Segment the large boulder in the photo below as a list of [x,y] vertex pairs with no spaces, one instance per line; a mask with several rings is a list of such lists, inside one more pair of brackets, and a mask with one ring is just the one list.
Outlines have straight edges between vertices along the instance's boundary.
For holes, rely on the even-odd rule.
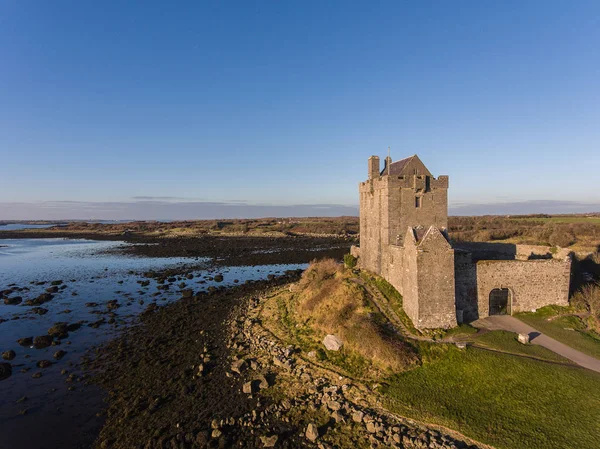
[[343,345],[343,343],[337,336],[330,334],[324,338],[323,343],[327,350],[334,351],[339,351]]

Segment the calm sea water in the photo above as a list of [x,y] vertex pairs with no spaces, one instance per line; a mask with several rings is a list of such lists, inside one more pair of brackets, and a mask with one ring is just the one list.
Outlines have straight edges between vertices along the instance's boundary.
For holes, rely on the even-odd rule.
[[[101,405],[101,395],[80,383],[68,384],[61,370],[66,369],[71,373],[82,374],[79,364],[82,356],[91,348],[114,336],[136,320],[136,316],[152,302],[162,305],[181,298],[180,289],[206,290],[210,286],[230,286],[250,280],[256,280],[291,269],[305,268],[305,264],[218,268],[225,278],[219,284],[211,279],[217,272],[211,265],[211,259],[185,258],[152,258],[117,255],[114,251],[125,243],[54,239],[16,239],[0,241],[0,291],[16,286],[24,290],[11,293],[9,297],[21,296],[23,301],[35,298],[49,288],[51,281],[63,280],[61,289],[52,300],[40,306],[48,311],[43,315],[34,314],[30,306],[0,304],[0,352],[12,349],[18,354],[11,362],[14,371],[11,377],[0,382],[0,435],[10,435],[9,439],[0,439],[0,447],[23,448],[37,447],[58,448],[76,447],[85,432],[92,432],[97,422],[95,415]],[[55,322],[75,323],[83,321],[81,328],[73,332],[57,346],[40,349],[19,346],[16,339],[44,335]],[[156,281],[142,277],[145,271],[179,267],[192,270],[193,279],[178,277],[168,290],[159,292]],[[114,322],[101,324],[97,329],[88,325],[103,318],[108,321],[106,302],[116,299],[120,307],[114,311]],[[55,363],[49,368],[37,368],[36,363],[42,360],[49,360]],[[52,356],[60,348],[68,353],[58,362]],[[42,373],[41,378],[33,378],[33,373]],[[85,395],[77,392],[86,387]],[[141,281],[149,281],[148,285],[142,286]],[[68,390],[75,385],[76,391]],[[98,304],[90,307],[89,302]]]
[[15,230],[34,229],[42,229],[49,228],[57,225],[53,224],[29,224],[17,223],[8,224],[0,225],[0,231],[11,231]]

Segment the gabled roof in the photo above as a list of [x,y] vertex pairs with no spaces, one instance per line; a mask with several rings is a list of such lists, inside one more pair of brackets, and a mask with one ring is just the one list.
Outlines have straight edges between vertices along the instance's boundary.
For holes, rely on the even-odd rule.
[[382,176],[387,174],[400,176],[405,175],[404,171],[411,161],[416,158],[416,160],[420,162],[428,173],[428,171],[422,162],[416,154],[415,155],[408,157],[392,163],[389,168],[389,173],[386,166],[381,173]]
[[[416,155],[411,156],[398,161],[392,163],[390,166],[389,174],[394,175],[402,175],[405,168],[408,164]],[[387,171],[384,167],[384,173],[385,175]]]

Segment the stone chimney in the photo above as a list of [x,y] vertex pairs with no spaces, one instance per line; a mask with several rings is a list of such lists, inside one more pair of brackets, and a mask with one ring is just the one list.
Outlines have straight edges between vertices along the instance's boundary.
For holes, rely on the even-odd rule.
[[368,179],[374,179],[379,177],[380,175],[380,161],[379,157],[374,155],[374,156],[369,157],[368,162]]
[[385,171],[385,175],[389,175],[390,165],[391,167],[392,162],[392,158],[388,155],[385,160],[385,164],[384,169]]

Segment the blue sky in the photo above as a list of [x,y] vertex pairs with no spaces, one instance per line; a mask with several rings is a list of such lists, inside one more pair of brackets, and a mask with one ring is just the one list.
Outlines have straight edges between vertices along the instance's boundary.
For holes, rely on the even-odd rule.
[[[97,208],[104,217],[132,218],[126,204],[147,209],[139,218],[152,218],[156,201],[174,206],[159,212],[176,215],[177,203],[276,206],[294,215],[296,205],[342,205],[338,212],[358,205],[357,183],[365,178],[368,155],[385,156],[390,145],[394,160],[417,153],[434,174],[450,174],[450,201],[453,209],[504,213],[508,204],[530,205],[534,213],[542,203],[548,212],[600,210],[597,176],[600,163],[600,2],[533,1],[389,2],[256,1],[156,2],[28,1],[0,0],[0,219],[47,218],[51,209],[67,218],[89,218],[87,207]],[[205,218],[208,212],[198,209],[197,218]]]

